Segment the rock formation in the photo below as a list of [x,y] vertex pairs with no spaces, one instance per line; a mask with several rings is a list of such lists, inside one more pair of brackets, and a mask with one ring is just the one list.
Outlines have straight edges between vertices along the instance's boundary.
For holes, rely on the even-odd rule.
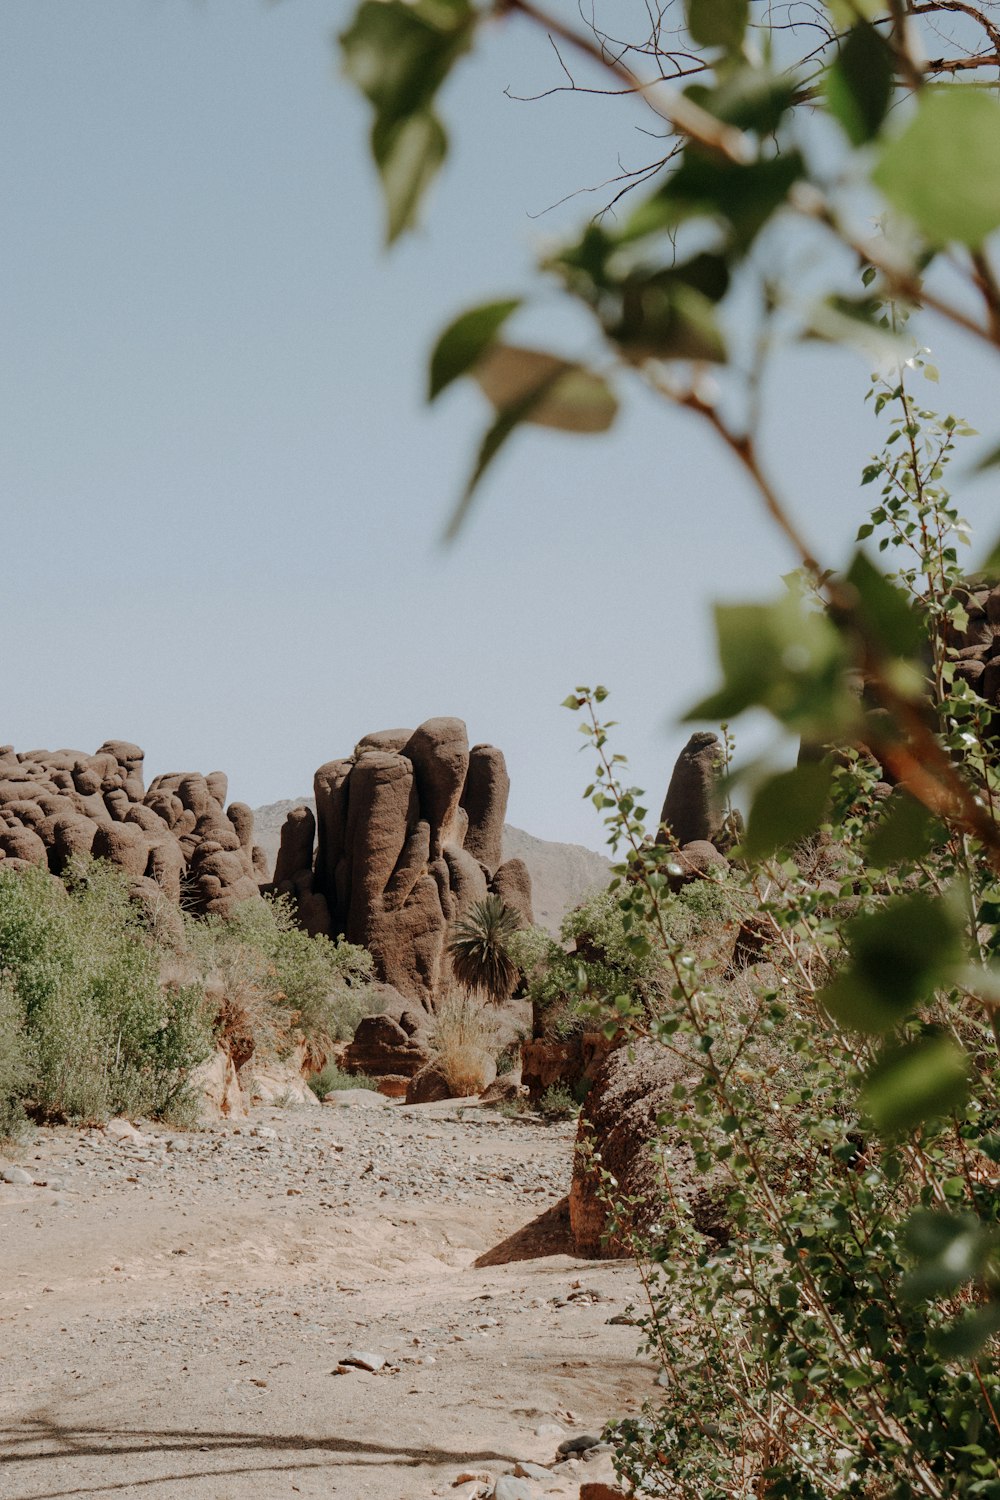
[[228,783],[224,774],[177,773],[158,777],[144,790],[142,749],[124,741],[106,741],[94,755],[74,750],[15,752],[12,746],[0,747],[0,870],[33,863],[61,876],[74,856],[91,854],[115,865],[127,876],[133,895],[150,905],[182,902],[195,913],[228,915],[238,902],[259,896],[252,849],[253,815],[249,808],[237,802],[224,809]]
[[725,808],[722,793],[722,747],[715,733],[701,731],[693,734],[676,760],[660,816],[660,829],[655,840],[658,844],[671,846],[674,854],[668,873],[673,890],[704,876],[714,869],[724,870],[729,867],[720,847],[726,845]]
[[532,920],[530,876],[520,859],[503,862],[501,849],[509,782],[502,752],[488,745],[469,746],[464,722],[454,718],[434,718],[414,730],[396,729],[368,735],[359,742],[352,756],[325,763],[315,775],[315,819],[307,806],[292,809],[283,828],[272,889],[295,898],[306,930],[340,934],[371,951],[379,977],[394,988],[405,1003],[429,1013],[448,978],[446,947],[450,926],[490,891],[500,893],[528,924]]

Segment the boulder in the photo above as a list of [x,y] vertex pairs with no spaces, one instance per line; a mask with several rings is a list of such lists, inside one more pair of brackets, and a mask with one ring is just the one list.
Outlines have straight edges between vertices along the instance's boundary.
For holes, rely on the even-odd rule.
[[[594,1258],[613,1257],[628,1253],[627,1245],[607,1238],[608,1211],[599,1193],[599,1178],[586,1162],[589,1149],[599,1154],[601,1168],[616,1178],[621,1202],[629,1204],[628,1213],[632,1226],[644,1231],[664,1215],[662,1165],[657,1158],[657,1115],[672,1106],[675,1086],[692,1087],[701,1075],[698,1064],[652,1041],[640,1040],[618,1047],[605,1058],[584,1100],[579,1122],[570,1198],[570,1223],[578,1254]],[[686,1141],[671,1139],[671,1192],[689,1201],[695,1227],[707,1236],[723,1242],[728,1237],[723,1206],[725,1182],[721,1167],[702,1174]]]
[[360,1073],[373,1077],[388,1075],[411,1078],[423,1068],[428,1061],[428,1053],[425,1047],[396,1020],[386,1014],[363,1017],[356,1030],[354,1037],[344,1055],[345,1066],[349,1072]]

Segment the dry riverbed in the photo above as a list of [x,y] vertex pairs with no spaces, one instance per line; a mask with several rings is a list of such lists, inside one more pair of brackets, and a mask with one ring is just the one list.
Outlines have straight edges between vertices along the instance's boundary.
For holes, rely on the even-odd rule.
[[[639,1294],[636,1273],[624,1262],[585,1262],[569,1254],[562,1200],[568,1189],[573,1130],[450,1104],[405,1108],[356,1091],[341,1106],[256,1111],[251,1120],[186,1134],[154,1126],[43,1130],[1,1161],[0,1200],[0,1498],[5,1499],[281,1500],[295,1495],[353,1500],[420,1500],[428,1496],[577,1497],[582,1482],[612,1477],[606,1451],[583,1447],[612,1415],[637,1409],[656,1372],[636,1351],[636,1330],[617,1319]],[[559,1448],[574,1442],[582,1451],[560,1459]]]

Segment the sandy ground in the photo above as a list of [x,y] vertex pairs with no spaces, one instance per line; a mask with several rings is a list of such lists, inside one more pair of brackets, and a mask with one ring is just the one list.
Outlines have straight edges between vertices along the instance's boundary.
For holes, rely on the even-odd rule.
[[[637,1355],[635,1328],[612,1320],[639,1298],[636,1272],[624,1262],[584,1262],[569,1255],[564,1213],[573,1129],[502,1119],[490,1110],[438,1106],[404,1109],[370,1097],[338,1107],[258,1111],[249,1122],[185,1134],[144,1125],[139,1136],[61,1129],[41,1131],[0,1164],[20,1167],[33,1181],[0,1185],[0,1497],[4,1500],[50,1500],[73,1496],[167,1500],[274,1500],[288,1496],[381,1500],[488,1493],[466,1470],[494,1478],[530,1461],[549,1470],[526,1481],[526,1495],[577,1496],[581,1480],[612,1477],[606,1453],[555,1462],[563,1438],[598,1434],[607,1418],[639,1406],[655,1371]],[[341,1363],[357,1352],[386,1360],[378,1374]]]

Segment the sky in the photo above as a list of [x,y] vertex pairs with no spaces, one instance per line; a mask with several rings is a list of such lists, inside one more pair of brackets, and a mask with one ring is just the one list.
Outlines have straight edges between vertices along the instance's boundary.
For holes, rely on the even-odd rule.
[[[513,780],[508,820],[539,836],[603,846],[601,819],[581,798],[593,760],[562,700],[578,683],[606,683],[618,741],[655,811],[688,730],[677,720],[715,681],[711,601],[772,596],[794,559],[760,517],[755,498],[732,461],[692,419],[633,390],[607,437],[528,433],[499,460],[459,541],[446,549],[440,537],[489,414],[476,391],[455,389],[431,409],[423,401],[428,353],[439,330],[467,305],[532,288],[536,252],[602,204],[600,192],[551,205],[644,159],[651,145],[617,101],[583,94],[517,102],[559,80],[546,40],[519,21],[496,27],[441,100],[453,147],[419,233],[385,254],[381,205],[367,147],[367,106],[338,74],[333,38],[353,8],[340,0],[86,0],[6,0],[0,11],[0,482],[6,519],[4,702],[0,738],[18,748],[95,748],[107,737],[139,742],[148,771],[225,769],[232,797],[256,805],[308,792],[314,769],[371,731],[453,713],[467,720],[471,741],[501,745]],[[842,563],[869,499],[858,474],[885,435],[863,403],[869,372],[857,356],[804,346],[783,355],[769,385],[763,448],[821,557]],[[997,438],[996,373],[968,339],[927,329],[943,381],[927,395]],[[964,509],[992,540],[997,506],[988,479],[958,486]],[[551,300],[513,332],[577,338],[580,330]]]

